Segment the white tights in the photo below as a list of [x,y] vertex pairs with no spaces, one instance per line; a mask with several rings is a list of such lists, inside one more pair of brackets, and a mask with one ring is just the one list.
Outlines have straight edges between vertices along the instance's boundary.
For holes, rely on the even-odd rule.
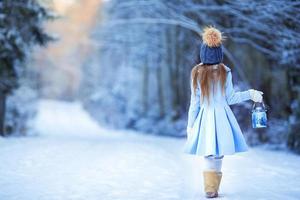
[[212,171],[221,172],[222,162],[222,160],[224,156],[217,156],[212,155],[208,156],[205,156],[204,159],[204,171]]

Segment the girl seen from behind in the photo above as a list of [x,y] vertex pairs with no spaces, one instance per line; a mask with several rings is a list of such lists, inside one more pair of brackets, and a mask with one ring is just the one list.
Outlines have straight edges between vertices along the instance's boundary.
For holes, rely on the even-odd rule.
[[203,173],[204,181],[204,190],[207,198],[212,198],[217,197],[222,176],[222,161],[225,155],[231,155],[240,152],[245,152],[248,148],[238,123],[229,105],[237,104],[244,101],[251,100],[255,102],[262,102],[262,92],[252,89],[236,92],[233,86],[231,69],[222,63],[223,59],[222,33],[217,29],[213,27],[206,27],[202,35],[203,42],[200,49],[200,55],[201,63],[197,65],[192,69],[190,82],[191,88],[191,98],[188,112],[187,139],[184,149],[186,153],[204,157],[204,169]]

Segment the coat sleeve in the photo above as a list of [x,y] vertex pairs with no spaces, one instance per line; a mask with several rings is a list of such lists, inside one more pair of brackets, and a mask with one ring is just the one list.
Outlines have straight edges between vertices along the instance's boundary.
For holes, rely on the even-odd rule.
[[192,79],[190,82],[191,93],[190,102],[188,113],[188,122],[187,127],[190,128],[192,127],[195,121],[200,110],[200,94],[199,83],[195,93],[193,87],[192,83]]
[[232,76],[232,74],[230,70],[227,74],[226,85],[225,92],[226,90],[226,100],[229,105],[236,104],[241,102],[246,101],[251,99],[250,92],[248,90],[244,91],[240,91],[236,92],[233,87]]

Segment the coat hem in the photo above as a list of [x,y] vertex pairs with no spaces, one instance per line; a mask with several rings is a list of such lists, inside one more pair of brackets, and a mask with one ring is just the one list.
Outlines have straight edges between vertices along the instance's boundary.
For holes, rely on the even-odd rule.
[[216,156],[220,156],[227,155],[225,156],[234,155],[240,153],[246,152],[249,150],[247,149],[243,150],[241,150],[229,153],[217,154],[207,153],[209,154],[204,153],[200,153],[194,152],[184,151],[183,153],[185,154],[197,156],[209,156],[211,155]]

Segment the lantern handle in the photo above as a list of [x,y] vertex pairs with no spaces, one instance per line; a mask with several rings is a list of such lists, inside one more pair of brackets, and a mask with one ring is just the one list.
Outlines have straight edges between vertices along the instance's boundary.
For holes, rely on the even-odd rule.
[[254,102],[253,106],[252,107],[252,111],[255,107],[255,106],[257,103],[262,104],[263,109],[266,111],[266,109],[263,99],[262,102]]

